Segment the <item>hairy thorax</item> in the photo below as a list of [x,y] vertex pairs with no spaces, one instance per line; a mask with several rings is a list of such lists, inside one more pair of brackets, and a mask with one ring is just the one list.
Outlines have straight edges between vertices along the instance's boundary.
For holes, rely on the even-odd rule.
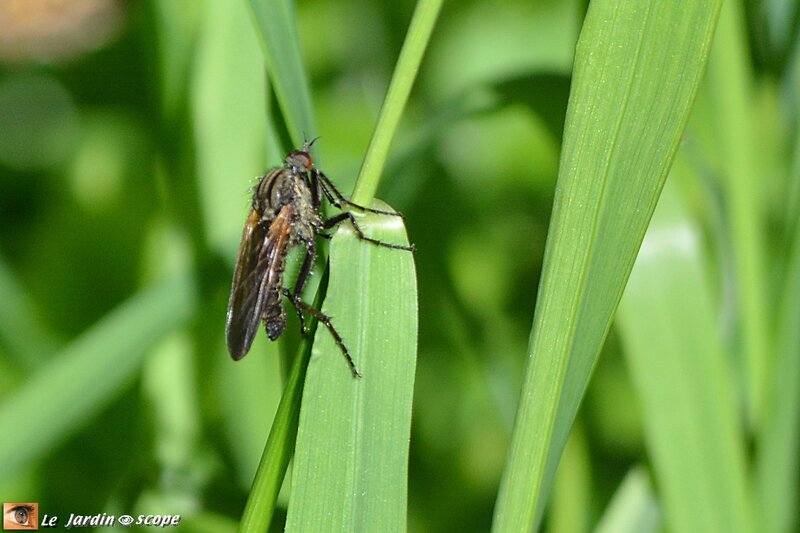
[[262,222],[268,224],[272,222],[284,206],[291,207],[292,217],[291,222],[292,226],[291,245],[313,241],[317,229],[321,228],[321,220],[312,203],[312,193],[307,183],[299,174],[285,168],[274,170],[266,175],[258,185],[253,201],[253,208],[262,216]]

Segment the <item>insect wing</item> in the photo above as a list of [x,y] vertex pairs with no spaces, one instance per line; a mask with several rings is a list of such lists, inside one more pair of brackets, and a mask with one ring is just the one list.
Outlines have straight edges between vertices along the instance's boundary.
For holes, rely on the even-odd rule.
[[229,351],[234,360],[239,360],[249,351],[258,328],[259,323],[265,300],[267,268],[265,257],[268,253],[268,231],[265,224],[261,223],[257,211],[251,210],[244,228],[234,275],[227,311],[226,332],[226,340]]
[[229,351],[234,360],[238,360],[245,356],[250,349],[266,307],[270,304],[271,297],[280,299],[280,283],[291,230],[291,209],[285,205],[268,227],[263,223],[259,223],[260,218],[255,211],[251,212],[245,225],[228,306],[226,329],[226,340]]

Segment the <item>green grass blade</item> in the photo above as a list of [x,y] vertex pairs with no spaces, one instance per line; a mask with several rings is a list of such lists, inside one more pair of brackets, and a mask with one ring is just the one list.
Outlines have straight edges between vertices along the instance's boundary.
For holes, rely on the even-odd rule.
[[554,482],[553,493],[547,525],[546,533],[562,533],[585,532],[590,524],[590,518],[593,511],[591,469],[591,463],[586,435],[581,425],[576,423],[565,446],[557,474]]
[[303,343],[299,355],[295,359],[276,413],[269,435],[238,530],[242,532],[261,532],[266,531],[272,519],[275,506],[294,448],[300,410],[302,392],[311,351],[311,343]]
[[[321,531],[406,531],[407,474],[411,413],[417,342],[417,295],[413,255],[406,251],[381,248],[359,240],[348,226],[337,231],[331,247],[330,284],[322,310],[330,316],[348,346],[364,378],[353,378],[340,350],[327,330],[319,325],[308,371],[299,426],[286,531],[292,532]],[[358,219],[367,236],[394,243],[407,243],[401,218],[371,215]]]
[[431,34],[440,10],[443,0],[419,0],[417,4],[384,102],[352,195],[352,201],[364,205],[368,204],[375,195],[391,144],[416,76]]
[[198,28],[198,24],[203,6],[200,2],[184,5],[168,0],[150,0],[151,7],[154,27],[156,31],[155,42],[158,49],[158,74],[160,82],[160,101],[163,113],[167,121],[176,121],[184,109],[187,92],[187,80],[195,50],[194,46]]
[[[759,434],[756,468],[756,480],[761,508],[760,524],[763,532],[772,533],[790,531],[797,526],[798,510],[797,504],[798,486],[797,472],[800,461],[798,454],[800,450],[800,327],[800,231],[795,231],[789,262],[781,292],[782,302],[776,336],[776,356],[773,375],[772,386],[768,393],[762,429]],[[800,213],[796,213],[796,224],[800,224]]]
[[[29,380],[5,397],[0,405],[0,427],[15,429],[6,432],[0,442],[0,479],[6,479],[13,473],[49,451],[78,429],[117,395],[129,384],[138,371],[146,354],[165,335],[183,323],[192,314],[195,302],[192,288],[186,277],[159,284],[140,293],[108,316],[67,347]],[[19,424],[20,412],[25,414],[26,424]]]
[[520,403],[494,517],[494,532],[525,531],[538,528],[563,446],[606,335],[688,117],[689,112],[707,58],[720,3],[712,0],[696,2],[629,2],[602,0],[591,3],[578,44],[558,182]]
[[620,327],[633,380],[643,407],[646,438],[670,531],[679,532],[716,531],[749,532],[751,521],[746,483],[746,470],[743,433],[740,423],[742,416],[736,402],[734,372],[724,354],[711,289],[713,283],[705,271],[700,251],[701,236],[686,215],[673,190],[668,185],[662,197],[620,306]]
[[290,135],[295,147],[300,147],[305,137],[310,139],[315,136],[316,130],[309,87],[302,59],[296,25],[293,3],[289,0],[249,0],[260,38],[270,82],[273,87]]
[[753,134],[756,129],[752,119],[753,96],[751,87],[752,77],[748,69],[749,50],[745,47],[745,25],[738,2],[726,2],[720,18],[719,31],[712,50],[707,79],[707,103],[711,109],[709,124],[713,140],[719,159],[720,184],[729,214],[726,219],[730,226],[730,237],[735,266],[734,272],[738,303],[737,329],[741,336],[732,341],[741,344],[741,355],[744,362],[741,372],[748,408],[747,416],[751,424],[757,427],[762,410],[767,384],[766,378],[769,365],[768,325],[772,319],[766,296],[764,259],[766,255],[762,221],[764,217],[765,198],[762,181],[753,178],[759,176],[764,163],[756,149]]
[[626,476],[617,491],[596,528],[594,533],[656,533],[661,531],[661,513],[650,483],[649,477],[642,468],[634,468]]
[[[254,183],[254,177],[264,171],[266,161],[277,163],[281,158],[279,145],[265,142],[265,125],[267,121],[267,89],[263,55],[249,4],[224,0],[210,0],[202,3],[200,28],[191,97],[197,164],[197,179],[206,237],[211,247],[224,254],[232,269],[251,195],[249,189]],[[217,349],[210,372],[217,376],[217,396],[220,408],[221,429],[226,438],[237,481],[245,491],[251,487],[282,387],[278,365],[278,346],[262,337],[256,339],[253,350],[256,354],[233,365],[222,344],[205,344],[206,349]],[[242,409],[243,405],[259,405],[259,409]]]
[[203,3],[201,28],[193,81],[192,104],[194,133],[196,148],[198,186],[203,209],[205,233],[213,248],[233,254],[233,245],[238,243],[249,200],[248,187],[252,185],[252,178],[263,171],[265,156],[266,88],[262,54],[248,8],[243,2],[230,2],[226,0],[211,0]]

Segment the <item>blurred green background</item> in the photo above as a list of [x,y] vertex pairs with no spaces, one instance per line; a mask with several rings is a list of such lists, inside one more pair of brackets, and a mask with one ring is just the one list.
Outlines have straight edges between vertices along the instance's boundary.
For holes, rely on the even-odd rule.
[[[278,350],[260,334],[249,357],[234,366],[223,347],[225,309],[236,252],[255,176],[278,163],[286,147],[267,130],[267,114],[275,105],[265,80],[262,56],[247,3],[224,1],[7,0],[0,4],[0,384],[0,402],[25,385],[29,400],[0,432],[0,440],[18,430],[30,435],[31,450],[1,446],[0,495],[6,501],[38,501],[49,515],[156,512],[184,515],[184,527],[212,531],[233,529],[241,513],[281,390]],[[410,239],[417,245],[420,327],[409,485],[409,531],[485,531],[489,528],[517,402],[555,184],[574,48],[586,7],[584,0],[509,0],[502,3],[467,1],[445,3],[396,140],[378,196],[405,214]],[[303,0],[297,3],[297,20],[321,138],[314,147],[321,166],[345,194],[352,188],[413,9],[413,2]],[[554,494],[578,495],[584,505],[552,517],[546,527],[566,531],[591,530],[630,468],[647,463],[640,410],[615,329],[611,332],[566,451]],[[760,45],[787,53],[770,55],[758,48],[757,30],[742,46],[755,46],[744,60],[758,84],[754,106],[770,121],[786,103],[795,30],[789,2],[774,1],[768,9],[775,42]],[[793,108],[781,124],[763,124],[777,168],[765,168],[764,188],[774,196],[792,163]],[[694,215],[706,228],[709,252],[724,257],[726,242],[715,237],[715,185],[707,182],[687,185]],[[773,256],[782,254],[794,223],[791,210],[768,221],[776,236],[764,239]],[[686,158],[702,151],[708,122],[692,117]],[[64,373],[92,377],[90,387],[51,389],[46,385]],[[142,328],[108,328],[96,338],[86,337],[127,309]],[[728,303],[724,259],[708,260],[724,274],[715,277],[722,306]],[[62,410],[40,412],[35,400],[58,394]],[[283,348],[290,351],[297,339],[289,335]],[[694,166],[715,165],[699,156]]]

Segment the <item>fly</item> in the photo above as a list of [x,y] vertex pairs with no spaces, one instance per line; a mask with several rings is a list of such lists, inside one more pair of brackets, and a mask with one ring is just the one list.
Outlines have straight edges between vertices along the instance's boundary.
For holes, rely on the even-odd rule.
[[[274,341],[284,332],[286,319],[282,298],[286,297],[296,310],[303,334],[307,332],[303,313],[309,314],[325,325],[343,353],[354,377],[361,376],[345,343],[327,315],[302,301],[300,297],[316,257],[315,237],[331,238],[325,231],[347,220],[351,223],[358,238],[378,246],[394,249],[414,251],[414,247],[387,243],[365,236],[348,208],[388,216],[403,216],[399,213],[372,209],[353,203],[343,197],[326,175],[315,167],[309,151],[314,141],[304,143],[302,150],[294,150],[285,156],[283,167],[273,168],[260,178],[253,195],[251,209],[245,223],[227,309],[226,332],[227,347],[234,361],[243,358],[249,351],[260,323],[263,322],[268,337]],[[283,280],[287,254],[294,246],[305,246],[306,253],[293,290],[284,287]],[[323,196],[342,212],[325,220],[321,213],[321,201]]]

